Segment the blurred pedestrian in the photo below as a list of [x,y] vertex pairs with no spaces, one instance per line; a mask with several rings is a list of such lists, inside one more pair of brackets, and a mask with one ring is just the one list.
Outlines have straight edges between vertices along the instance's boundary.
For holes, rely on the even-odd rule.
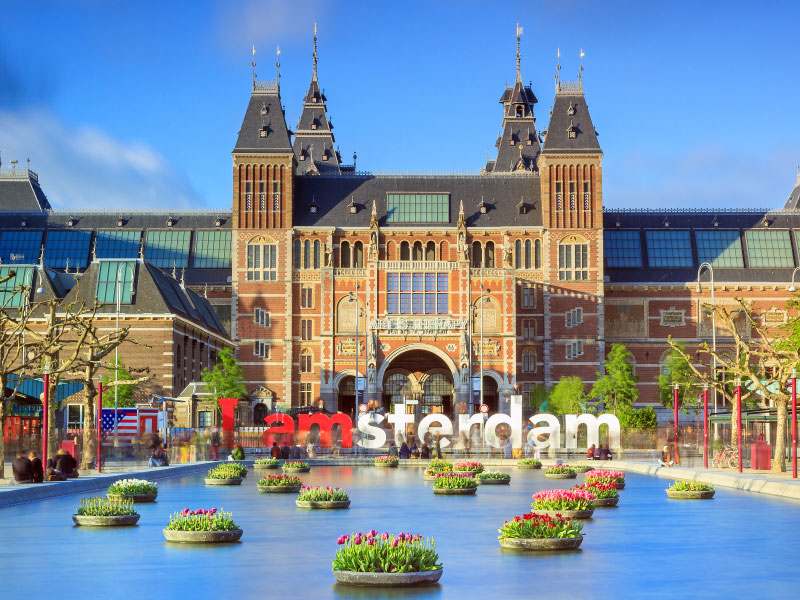
[[32,467],[33,483],[39,483],[43,482],[44,478],[44,474],[42,462],[38,457],[35,451],[31,451],[28,457],[31,463]]
[[12,461],[12,468],[14,480],[14,483],[18,484],[33,483],[33,476],[34,476],[32,463],[26,456],[24,451],[17,452],[17,458]]

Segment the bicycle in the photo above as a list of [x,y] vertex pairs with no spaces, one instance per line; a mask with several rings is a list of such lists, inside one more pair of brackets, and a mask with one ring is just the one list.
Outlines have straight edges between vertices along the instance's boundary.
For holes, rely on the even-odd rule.
[[717,468],[728,468],[726,467],[734,468],[738,467],[738,449],[731,446],[725,446],[714,458],[712,461],[712,467]]

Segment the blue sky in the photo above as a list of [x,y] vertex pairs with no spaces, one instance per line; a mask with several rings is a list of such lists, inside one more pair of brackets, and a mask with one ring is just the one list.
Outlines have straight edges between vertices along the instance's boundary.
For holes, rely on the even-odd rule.
[[209,1],[112,3],[91,0],[23,3],[0,0],[0,150],[4,162],[29,159],[56,208],[229,208],[231,193],[231,153],[247,102],[251,78],[251,45],[256,44],[259,79],[274,78],[275,46],[281,45],[281,90],[289,128],[295,127],[311,73],[311,42],[314,20],[319,24],[319,75],[345,163],[358,151],[358,168],[380,171],[477,171],[485,162],[502,120],[498,100],[506,82],[514,78],[515,22],[522,24],[522,72],[538,97],[537,124],[545,128],[552,99],[557,47],[561,49],[562,79],[575,79],[579,48],[585,49],[584,89],[604,153],[604,195],[606,207],[781,207],[795,182],[795,164],[800,160],[800,119],[795,108],[800,86],[795,39],[800,7],[797,2],[645,2],[588,0],[350,2]]

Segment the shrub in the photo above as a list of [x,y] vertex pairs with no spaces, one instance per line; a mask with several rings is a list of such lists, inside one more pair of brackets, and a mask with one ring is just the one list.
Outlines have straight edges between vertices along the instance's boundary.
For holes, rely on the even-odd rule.
[[513,520],[504,522],[503,527],[498,530],[501,538],[560,538],[564,539],[581,537],[581,531],[583,526],[579,521],[560,516],[539,515],[534,513],[530,513],[520,516],[515,516]]
[[396,456],[385,455],[374,458],[374,464],[399,464],[399,460]]
[[254,465],[269,466],[277,466],[280,461],[276,458],[261,458],[263,459],[258,459],[254,461]]
[[593,509],[592,501],[595,497],[593,493],[582,490],[569,490],[557,489],[555,490],[547,490],[536,493],[532,497],[534,501],[531,506],[533,511],[540,510],[588,510]]
[[605,483],[616,483],[623,484],[625,481],[625,474],[622,472],[610,470],[594,470],[586,472],[585,476],[585,481],[588,483],[596,482]]
[[475,474],[475,478],[481,480],[486,480],[490,479],[495,480],[506,479],[510,479],[510,475],[501,472],[491,471],[486,471]]
[[525,458],[518,461],[518,465],[538,467],[540,468],[542,465],[541,461],[531,458]]
[[115,482],[110,485],[107,491],[109,494],[128,495],[135,495],[158,494],[158,488],[155,482],[139,479],[123,479]]
[[82,516],[125,516],[137,514],[132,499],[110,499],[101,497],[82,498],[76,514]]
[[466,462],[458,462],[454,464],[453,470],[457,472],[461,472],[480,473],[485,469],[481,462],[471,461]]
[[555,465],[545,470],[545,474],[572,474],[576,473],[574,469],[569,466],[571,465],[564,464],[559,465]]
[[477,487],[478,484],[473,475],[468,473],[441,473],[436,475],[433,488],[438,489],[468,489]]
[[217,508],[192,510],[185,508],[179,513],[175,513],[171,515],[170,520],[165,529],[179,531],[228,531],[235,530],[239,528],[233,520],[231,512],[217,511]]
[[303,485],[301,479],[297,477],[289,475],[267,475],[261,478],[257,483],[258,486],[265,486],[288,487]]
[[248,469],[244,465],[234,462],[225,462],[227,463],[222,463],[215,467],[210,469],[206,477],[210,479],[235,479],[242,478],[247,475]]
[[577,491],[578,490],[589,492],[594,495],[595,498],[599,499],[620,497],[615,483],[592,482],[574,486],[572,489]]
[[384,573],[405,573],[431,571],[443,568],[435,549],[434,538],[427,539],[418,534],[402,533],[391,535],[387,532],[379,535],[374,529],[366,533],[344,534],[337,539],[339,549],[332,561],[334,570],[341,571]]
[[303,501],[345,501],[349,500],[346,490],[336,487],[331,488],[330,486],[322,487],[314,487],[302,486],[299,494],[296,500]]
[[703,482],[695,480],[676,480],[668,489],[672,491],[713,491],[714,489],[713,485]]
[[236,460],[244,460],[245,456],[245,453],[243,449],[240,445],[236,444],[233,449],[232,453],[232,457]]
[[283,469],[304,469],[309,468],[310,465],[308,463],[300,461],[288,461],[283,463]]

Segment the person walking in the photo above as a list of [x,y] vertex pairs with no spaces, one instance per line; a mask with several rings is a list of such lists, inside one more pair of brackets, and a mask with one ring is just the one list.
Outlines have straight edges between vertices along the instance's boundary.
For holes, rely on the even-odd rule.
[[410,458],[410,450],[406,442],[407,441],[403,441],[401,446],[399,450],[399,458],[403,459],[407,459]]
[[26,456],[24,451],[17,452],[17,458],[12,461],[12,472],[13,470],[14,483],[18,484],[33,483],[33,469],[31,461]]
[[32,467],[33,483],[42,483],[44,479],[44,474],[42,462],[38,457],[35,451],[31,451],[28,457],[31,463]]
[[212,460],[217,461],[219,460],[219,448],[221,444],[221,440],[218,428],[214,428],[214,429],[211,435],[210,450]]
[[281,457],[281,451],[276,441],[273,441],[273,444],[271,450],[271,457],[276,459],[280,459]]
[[435,435],[433,443],[433,453],[437,459],[442,459],[441,441],[441,437],[439,431]]

